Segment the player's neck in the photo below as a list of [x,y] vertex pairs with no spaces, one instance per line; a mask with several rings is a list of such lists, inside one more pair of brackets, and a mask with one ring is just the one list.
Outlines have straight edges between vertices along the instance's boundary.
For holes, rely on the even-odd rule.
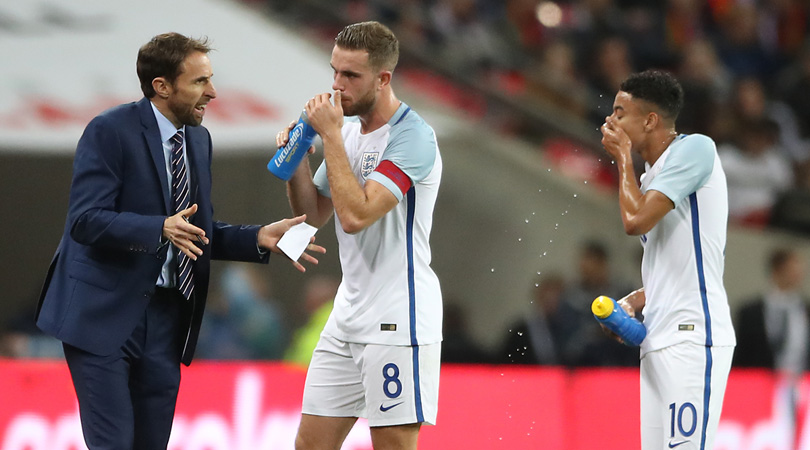
[[642,157],[648,164],[652,166],[668,148],[677,136],[677,132],[673,129],[668,129],[650,136],[648,145],[640,152]]
[[390,86],[386,86],[382,91],[373,109],[367,114],[359,116],[361,124],[361,133],[366,134],[375,131],[387,123],[395,114],[401,103],[396,97]]

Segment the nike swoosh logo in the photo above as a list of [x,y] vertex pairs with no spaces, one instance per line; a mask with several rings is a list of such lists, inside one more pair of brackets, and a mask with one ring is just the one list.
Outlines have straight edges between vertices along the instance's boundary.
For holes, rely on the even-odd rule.
[[387,406],[385,406],[381,404],[379,409],[380,409],[381,412],[386,412],[391,409],[403,403],[404,402],[399,402],[386,407]]
[[676,443],[673,444],[672,442],[668,443],[668,447],[670,448],[674,448],[686,443],[689,442],[688,440],[686,441],[684,441]]

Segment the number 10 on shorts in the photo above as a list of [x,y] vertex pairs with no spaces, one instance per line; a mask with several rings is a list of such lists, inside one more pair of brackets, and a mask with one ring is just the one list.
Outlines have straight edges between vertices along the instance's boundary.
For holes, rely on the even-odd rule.
[[669,405],[671,423],[670,432],[670,438],[674,438],[676,423],[681,436],[688,437],[695,432],[697,424],[697,412],[695,407],[691,402],[687,402],[678,407],[675,402]]

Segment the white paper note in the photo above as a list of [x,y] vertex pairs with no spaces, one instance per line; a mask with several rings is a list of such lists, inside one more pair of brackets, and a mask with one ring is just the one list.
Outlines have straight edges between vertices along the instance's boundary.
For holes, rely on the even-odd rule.
[[308,245],[312,236],[314,236],[318,229],[306,223],[301,223],[290,228],[281,238],[277,243],[277,247],[285,253],[292,261],[297,261]]

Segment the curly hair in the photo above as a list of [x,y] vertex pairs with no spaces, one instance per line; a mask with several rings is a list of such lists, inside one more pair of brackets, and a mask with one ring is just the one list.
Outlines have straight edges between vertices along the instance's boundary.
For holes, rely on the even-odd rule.
[[658,70],[647,70],[642,72],[632,74],[621,83],[620,90],[629,94],[634,98],[648,102],[658,107],[662,115],[674,122],[677,118],[683,106],[684,100],[684,94],[681,85],[671,73]]

